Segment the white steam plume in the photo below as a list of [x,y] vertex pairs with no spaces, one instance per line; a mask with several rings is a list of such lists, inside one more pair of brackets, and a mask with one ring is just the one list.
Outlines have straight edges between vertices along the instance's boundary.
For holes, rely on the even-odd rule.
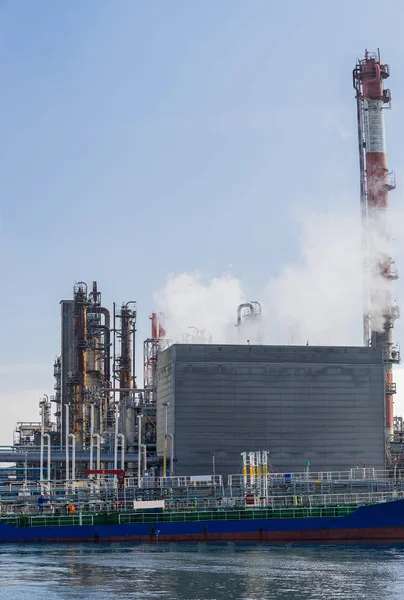
[[[362,345],[363,283],[363,260],[361,227],[359,209],[352,213],[315,213],[298,216],[301,232],[299,243],[299,259],[293,263],[284,265],[279,275],[270,279],[265,288],[266,273],[263,272],[263,289],[261,298],[256,298],[263,301],[263,317],[262,328],[267,329],[263,342],[273,344],[282,343],[321,345]],[[235,327],[237,306],[247,300],[239,279],[228,276],[217,277],[205,283],[199,274],[185,273],[169,277],[165,286],[155,297],[158,310],[165,313],[167,336],[174,341],[190,341],[190,326],[205,332],[205,339],[211,334],[213,343],[246,343],[247,339],[256,344],[256,332],[249,330],[247,325],[239,337]],[[391,255],[389,229],[382,211],[369,216],[366,236],[368,243],[369,286],[372,299],[372,326],[381,330],[390,302],[390,282],[381,275],[381,267]]]
[[[273,335],[279,334],[279,324],[283,334],[288,326],[292,333],[290,342],[300,344],[308,342],[312,345],[362,345],[363,284],[364,269],[360,215],[345,213],[314,214],[301,218],[300,260],[294,264],[284,266],[280,275],[270,280],[267,291],[270,310],[278,322],[278,332],[274,326]],[[364,236],[367,240],[367,259],[371,300],[371,313],[373,328],[382,330],[385,313],[388,311],[390,282],[381,275],[381,268],[391,255],[390,242],[385,216],[379,212],[370,215]]]
[[[237,306],[244,301],[240,281],[228,275],[213,278],[205,283],[199,273],[183,273],[179,275],[169,277],[164,288],[154,295],[157,309],[164,314],[164,325],[168,338],[175,342],[191,341],[203,343],[203,338],[207,341],[212,338],[213,343],[235,343],[237,338],[235,325]],[[195,333],[194,327],[202,334],[200,338],[195,338]]]
[[360,226],[345,215],[314,214],[300,217],[301,234],[300,243],[300,261],[284,266],[279,276],[270,280],[267,290],[268,303],[275,320],[272,329],[274,337],[285,336],[287,330],[291,331],[290,341],[294,344],[327,345],[361,344],[362,276]]
[[391,302],[391,282],[383,274],[383,270],[387,276],[387,269],[390,268],[391,252],[392,254],[390,236],[391,227],[387,217],[387,211],[375,209],[369,215],[367,227],[365,233],[367,237],[367,254],[369,285],[370,311],[372,319],[372,329],[378,331],[382,331],[385,319],[384,316],[390,312]]

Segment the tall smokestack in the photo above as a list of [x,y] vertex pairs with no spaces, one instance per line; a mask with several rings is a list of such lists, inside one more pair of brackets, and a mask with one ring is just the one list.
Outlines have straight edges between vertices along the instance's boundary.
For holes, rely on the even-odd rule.
[[[384,81],[390,74],[388,65],[381,63],[380,52],[371,53],[366,50],[364,59],[358,60],[353,73],[353,83],[356,91],[360,166],[360,196],[363,232],[364,268],[364,303],[363,330],[364,344],[368,346],[383,346],[386,369],[385,389],[386,433],[387,439],[391,439],[393,434],[393,395],[397,389],[393,381],[392,366],[399,361],[399,353],[393,345],[393,323],[398,314],[398,310],[392,307],[391,280],[398,277],[392,269],[392,260],[388,253],[377,260],[378,249],[374,247],[376,235],[370,235],[370,228],[375,230],[384,247],[389,248],[390,238],[387,226],[388,192],[395,188],[394,175],[387,169],[384,109],[390,106],[390,91],[384,88]],[[383,323],[375,317],[383,305]]]

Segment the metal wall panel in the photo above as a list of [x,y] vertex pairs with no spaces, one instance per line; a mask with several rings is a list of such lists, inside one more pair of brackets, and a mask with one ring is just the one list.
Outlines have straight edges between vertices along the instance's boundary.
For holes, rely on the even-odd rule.
[[69,378],[70,378],[74,369],[73,362],[74,334],[73,322],[74,306],[73,300],[64,300],[60,302],[61,308],[61,402],[60,406],[61,414],[62,432],[61,443],[65,444],[65,416],[64,405],[72,400],[70,396]]
[[216,472],[224,475],[241,472],[240,452],[265,449],[270,451],[270,463],[283,472],[304,470],[305,462],[310,461],[312,471],[346,470],[356,466],[357,460],[370,467],[383,468],[385,460],[384,416],[384,370],[381,348],[212,345],[174,345],[159,355],[157,367],[157,453],[163,455],[164,411],[167,411],[167,431],[175,436],[176,475],[207,474],[212,472],[212,452],[215,452]]

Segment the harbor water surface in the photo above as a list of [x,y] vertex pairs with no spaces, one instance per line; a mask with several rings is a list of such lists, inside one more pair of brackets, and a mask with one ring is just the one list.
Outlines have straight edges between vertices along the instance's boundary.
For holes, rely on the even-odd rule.
[[136,598],[140,599],[217,600],[260,600],[276,598],[296,599],[398,600],[404,598],[404,546],[266,545],[196,545],[160,544],[151,546],[118,544],[114,545],[9,545],[0,547],[0,600],[55,599],[93,599],[102,600]]

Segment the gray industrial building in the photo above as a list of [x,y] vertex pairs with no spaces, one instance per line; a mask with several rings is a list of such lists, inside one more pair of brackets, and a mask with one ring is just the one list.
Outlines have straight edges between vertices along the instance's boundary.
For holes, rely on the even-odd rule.
[[[157,453],[161,456],[163,452],[165,421],[167,421],[167,433],[174,436],[175,475],[212,474],[212,452],[215,458],[216,473],[225,475],[241,472],[241,451],[269,450],[269,462],[282,472],[303,471],[308,460],[312,471],[346,470],[356,466],[356,461],[377,468],[385,468],[384,366],[381,348],[359,347],[265,346],[175,344],[159,354],[157,364]],[[169,435],[167,447],[170,456],[172,439]]]

